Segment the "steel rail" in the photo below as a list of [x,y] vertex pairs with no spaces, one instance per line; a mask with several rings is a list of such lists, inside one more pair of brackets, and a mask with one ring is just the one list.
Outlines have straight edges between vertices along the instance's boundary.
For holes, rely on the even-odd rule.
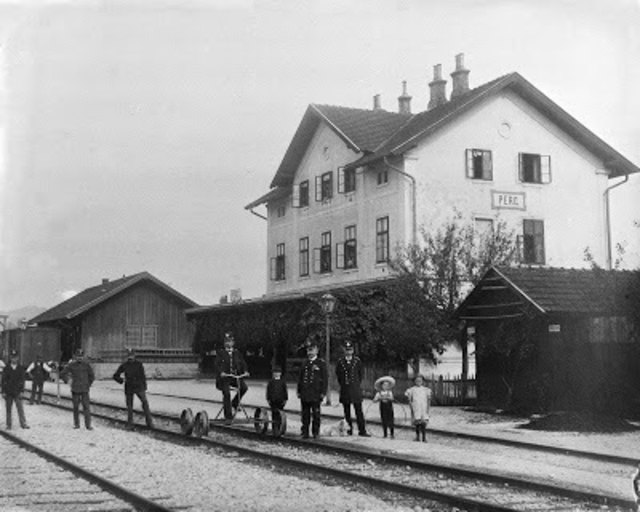
[[97,485],[112,495],[130,504],[139,511],[146,512],[171,512],[171,510],[159,504],[140,495],[118,485],[75,464],[28,442],[28,441],[4,431],[0,431],[0,435],[14,443],[67,470],[75,474],[85,480]]
[[[430,463],[414,458],[406,458],[407,455],[399,456],[371,449],[353,448],[335,445],[325,440],[305,440],[291,436],[284,436],[277,439],[259,434],[252,430],[210,422],[210,429],[233,434],[252,439],[275,443],[279,442],[315,449],[329,449],[335,453],[347,455],[352,457],[374,459],[380,462],[387,462],[422,470],[443,472],[454,476],[477,479],[493,483],[504,484],[531,491],[536,491],[580,501],[587,501],[603,505],[611,505],[635,511],[635,501],[624,499],[595,492],[590,492],[517,478],[489,472],[485,469],[481,472],[472,470]],[[190,442],[206,442],[254,455],[259,455],[264,458],[280,458],[280,456],[268,454],[256,450],[206,438],[189,437],[174,431],[137,425],[137,429],[169,435]],[[103,414],[93,412],[94,416],[126,426],[126,421]],[[176,416],[163,414],[153,414],[157,418],[178,424],[180,419]],[[123,407],[111,404],[93,402],[94,405],[118,411],[125,411]],[[69,410],[60,404],[47,404]],[[445,493],[443,496],[459,499]],[[326,468],[328,472],[335,468]],[[477,502],[476,507],[484,502]],[[62,397],[69,402],[70,398]],[[285,457],[281,457],[286,460],[292,460]]]

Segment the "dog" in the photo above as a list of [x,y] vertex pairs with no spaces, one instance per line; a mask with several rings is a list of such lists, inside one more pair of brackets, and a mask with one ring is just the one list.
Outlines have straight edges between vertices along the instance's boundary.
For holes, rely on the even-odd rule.
[[336,436],[342,437],[347,435],[348,427],[346,420],[342,419],[336,423],[322,428],[322,435],[331,437]]

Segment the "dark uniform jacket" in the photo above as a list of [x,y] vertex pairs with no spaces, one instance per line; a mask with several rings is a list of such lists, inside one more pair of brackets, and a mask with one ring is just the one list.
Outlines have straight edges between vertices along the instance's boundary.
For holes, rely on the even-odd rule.
[[339,359],[336,364],[336,373],[338,382],[340,386],[340,403],[362,403],[362,398],[361,383],[363,375],[363,367],[360,359],[356,355],[352,356],[351,361],[347,361],[346,357]]
[[22,366],[18,364],[15,369],[9,364],[4,369],[2,373],[2,393],[11,397],[16,397],[20,395],[24,389],[26,374],[26,369]]
[[147,390],[147,384],[145,372],[143,364],[139,361],[135,360],[128,360],[121,364],[113,375],[113,379],[122,385],[123,380],[122,375],[124,372],[125,394],[132,394],[142,392]]
[[301,368],[298,381],[297,391],[300,397],[301,401],[308,402],[320,402],[327,393],[328,385],[328,381],[327,366],[321,358],[317,358],[312,361],[307,360]]
[[29,372],[33,380],[37,383],[42,383],[46,381],[49,377],[49,373],[44,367],[44,362],[40,361],[33,362],[33,367]]
[[267,401],[271,404],[272,402],[279,403],[285,403],[288,399],[288,392],[287,385],[285,379],[272,379],[268,382],[267,386],[266,395]]
[[[216,352],[215,368],[217,377],[216,384],[217,388],[221,390],[221,385],[222,381],[220,375],[222,372],[229,374],[240,375],[248,371],[248,368],[244,359],[239,351],[233,348],[231,355],[224,349],[221,349]],[[231,385],[235,383],[235,379],[232,379]]]
[[61,373],[62,378],[66,381],[69,375],[72,379],[71,389],[72,393],[84,393],[88,392],[95,378],[93,370],[90,364],[83,360],[78,360],[74,359],[67,365]]

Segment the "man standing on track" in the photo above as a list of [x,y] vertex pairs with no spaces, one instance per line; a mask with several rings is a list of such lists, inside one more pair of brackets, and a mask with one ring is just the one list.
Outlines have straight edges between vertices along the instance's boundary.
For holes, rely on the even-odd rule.
[[[153,428],[153,422],[146,394],[147,386],[146,376],[143,364],[136,359],[136,352],[131,348],[127,350],[127,360],[121,364],[113,375],[113,379],[120,384],[124,383],[124,390],[128,416],[127,419],[127,428],[131,430],[134,428],[133,415],[133,408],[134,394],[139,398],[145,415],[146,427]],[[124,379],[121,377],[124,373]]]
[[79,406],[82,401],[85,426],[87,430],[93,430],[91,423],[91,416],[89,391],[95,377],[93,370],[89,363],[85,359],[83,349],[78,349],[70,363],[61,371],[61,376],[66,382],[68,377],[72,378],[71,387],[73,409],[74,429],[80,429],[79,412]]
[[4,369],[2,373],[2,395],[4,398],[6,406],[6,426],[7,430],[11,430],[12,426],[12,405],[15,402],[21,427],[25,429],[31,428],[27,425],[21,394],[23,392],[26,378],[26,370],[18,361],[18,353],[15,351],[11,351],[9,363]]
[[[224,344],[224,348],[216,353],[215,367],[217,376],[216,381],[216,387],[223,392],[223,404],[225,420],[227,424],[231,423],[241,399],[248,389],[246,384],[244,378],[249,376],[248,368],[244,359],[238,350],[234,348],[235,342],[232,333],[225,333]],[[237,393],[232,401],[230,386],[237,386]]]

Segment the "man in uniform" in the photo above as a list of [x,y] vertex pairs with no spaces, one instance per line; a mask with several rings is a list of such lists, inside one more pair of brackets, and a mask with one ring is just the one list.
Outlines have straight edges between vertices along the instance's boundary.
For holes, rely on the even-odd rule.
[[320,427],[320,405],[327,393],[328,387],[328,380],[327,367],[324,361],[318,357],[318,346],[313,340],[307,340],[306,344],[307,356],[307,360],[301,368],[298,380],[297,391],[298,398],[301,400],[301,412],[302,426],[301,430],[302,438],[306,439],[309,438],[309,427],[312,422],[311,429],[314,438],[319,437]]
[[23,392],[26,378],[26,370],[18,361],[18,354],[15,350],[10,353],[9,363],[4,369],[2,375],[2,395],[5,401],[6,407],[6,427],[9,431],[12,427],[12,405],[15,402],[21,427],[24,429],[29,429],[26,419],[21,394]]
[[80,429],[79,412],[80,403],[82,403],[85,426],[87,430],[93,430],[91,423],[91,415],[89,390],[95,378],[93,370],[90,364],[85,359],[83,349],[77,349],[73,358],[61,373],[61,377],[66,381],[70,375],[72,380],[71,385],[74,427],[76,429]]
[[337,361],[336,366],[336,373],[338,382],[340,386],[340,401],[343,406],[345,420],[349,427],[347,433],[352,436],[353,430],[353,424],[351,414],[351,404],[355,411],[359,436],[366,437],[371,436],[366,432],[365,421],[362,406],[362,397],[361,384],[363,372],[361,359],[354,355],[354,348],[352,343],[347,341],[344,346],[344,356]]
[[[217,377],[216,382],[217,389],[221,390],[223,394],[223,404],[225,420],[229,424],[232,420],[238,407],[240,399],[247,392],[248,388],[243,379],[249,376],[248,368],[244,359],[238,350],[234,348],[235,342],[232,333],[225,333],[224,344],[224,349],[217,351],[215,365]],[[230,386],[237,386],[238,391],[235,397],[231,401],[230,392]]]
[[[113,379],[120,384],[124,383],[124,390],[128,416],[127,421],[127,429],[133,429],[133,406],[134,394],[140,399],[145,416],[145,420],[148,427],[153,427],[153,423],[148,402],[146,395],[147,385],[146,376],[143,364],[136,359],[136,355],[134,349],[127,349],[127,360],[121,364],[113,375]],[[124,379],[121,377],[124,373]]]

